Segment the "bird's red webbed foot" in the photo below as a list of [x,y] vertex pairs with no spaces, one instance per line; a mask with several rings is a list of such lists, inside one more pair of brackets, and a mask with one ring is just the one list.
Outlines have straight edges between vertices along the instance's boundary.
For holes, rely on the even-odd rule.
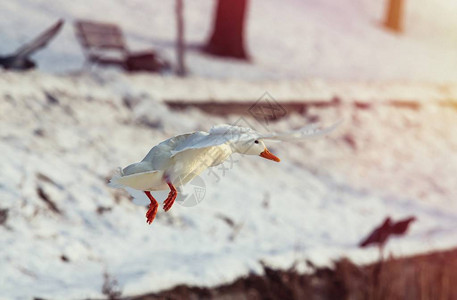
[[158,203],[149,191],[145,191],[146,196],[149,198],[150,202],[149,209],[146,214],[147,222],[149,224],[151,224],[153,221],[157,213],[158,209]]
[[173,184],[169,182],[167,182],[168,186],[170,187],[170,191],[167,198],[164,202],[164,210],[167,211],[172,207],[177,196],[177,191]]

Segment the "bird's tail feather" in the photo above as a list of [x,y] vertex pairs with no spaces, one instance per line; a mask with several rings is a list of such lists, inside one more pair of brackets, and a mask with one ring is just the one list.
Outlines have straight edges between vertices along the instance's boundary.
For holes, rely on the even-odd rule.
[[116,188],[124,188],[129,187],[134,189],[143,191],[150,190],[160,190],[165,189],[169,186],[163,181],[163,171],[159,170],[154,170],[150,171],[128,174],[124,171],[117,171],[113,176],[109,183],[110,186]]
[[125,186],[120,183],[119,182],[120,178],[124,175],[122,170],[123,169],[119,167],[113,175],[108,184],[110,187],[117,188],[122,188]]

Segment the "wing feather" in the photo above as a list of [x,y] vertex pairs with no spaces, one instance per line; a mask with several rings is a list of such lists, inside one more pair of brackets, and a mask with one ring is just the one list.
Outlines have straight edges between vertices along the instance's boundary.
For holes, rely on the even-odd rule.
[[296,130],[291,131],[282,133],[273,133],[263,134],[258,138],[266,140],[265,139],[281,141],[290,141],[304,139],[313,138],[325,135],[331,132],[341,124],[343,120],[341,120],[328,127],[323,128],[317,124],[311,124]]
[[243,142],[258,139],[264,139],[282,141],[296,140],[321,136],[329,133],[335,129],[343,121],[339,121],[326,128],[322,128],[317,124],[311,124],[300,129],[282,133],[270,133],[262,134],[249,128],[229,125],[225,124],[215,126],[210,129],[209,133],[200,131],[189,135],[178,143],[170,152],[172,157],[181,152],[192,149],[201,149],[220,145],[228,143],[233,144],[237,142]]
[[171,151],[172,155],[173,156],[184,151],[192,149],[201,149],[210,147],[217,146],[228,143],[232,143],[236,141],[243,140],[251,138],[257,138],[261,135],[254,131],[249,128],[245,128],[237,126],[233,126],[224,124],[215,126],[210,129],[209,133],[200,131],[190,135],[187,139],[181,142],[176,148]]

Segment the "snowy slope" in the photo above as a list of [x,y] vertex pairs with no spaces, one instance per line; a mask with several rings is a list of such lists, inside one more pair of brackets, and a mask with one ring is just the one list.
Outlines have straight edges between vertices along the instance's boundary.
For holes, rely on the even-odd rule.
[[[192,73],[200,76],[213,77],[254,79],[299,78],[320,78],[344,80],[364,79],[384,80],[457,81],[457,29],[457,5],[451,1],[445,0],[430,1],[426,0],[406,1],[405,16],[405,34],[396,35],[382,29],[385,1],[357,0],[334,1],[330,0],[252,0],[249,5],[247,29],[247,44],[254,61],[250,64],[208,57],[197,52],[193,46],[189,49],[187,63]],[[124,1],[73,1],[20,0],[3,3],[0,13],[0,53],[8,53],[61,17],[68,22],[59,35],[46,50],[35,56],[44,70],[61,72],[80,69],[83,62],[81,50],[75,39],[72,24],[75,19],[90,19],[118,23],[125,32],[129,46],[134,50],[156,48],[171,61],[175,60],[173,43],[175,36],[174,1],[154,1],[146,0]],[[200,0],[187,3],[185,9],[187,42],[192,46],[204,43],[210,34],[214,1],[208,0]]]
[[[390,107],[375,99],[370,110],[357,109],[349,101],[337,109],[313,110],[306,116],[292,114],[281,122],[269,125],[265,130],[284,130],[304,125],[311,117],[327,124],[343,116],[346,121],[336,132],[327,138],[294,144],[271,144],[269,149],[283,160],[278,164],[260,158],[235,156],[233,161],[202,175],[207,190],[203,201],[192,208],[177,204],[167,213],[160,210],[152,226],[145,223],[146,208],[132,203],[127,193],[107,187],[107,180],[118,167],[140,160],[154,144],[175,134],[196,130],[207,130],[213,124],[238,122],[238,117],[217,118],[192,110],[179,113],[168,110],[161,102],[169,86],[211,91],[211,83],[222,89],[222,82],[199,80],[156,81],[149,90],[145,89],[145,77],[114,74],[57,76],[33,72],[22,74],[2,72],[0,81],[0,209],[8,209],[8,218],[0,228],[0,299],[20,299],[38,297],[61,299],[100,297],[105,272],[117,279],[124,296],[159,290],[181,283],[211,285],[226,282],[249,272],[261,272],[260,259],[283,269],[297,262],[301,270],[305,270],[305,258],[321,264],[329,264],[331,259],[346,255],[358,262],[367,262],[376,258],[376,249],[358,250],[356,244],[388,214],[398,218],[414,214],[419,219],[405,239],[392,241],[387,248],[396,256],[455,246],[457,218],[455,199],[457,161],[454,154],[457,148],[456,111],[431,101],[417,111]],[[227,87],[239,99],[245,90],[236,81],[224,81]],[[333,85],[323,84],[323,94]],[[253,83],[251,92],[262,88]],[[284,81],[282,90],[291,88]],[[386,91],[384,100],[390,98]]]

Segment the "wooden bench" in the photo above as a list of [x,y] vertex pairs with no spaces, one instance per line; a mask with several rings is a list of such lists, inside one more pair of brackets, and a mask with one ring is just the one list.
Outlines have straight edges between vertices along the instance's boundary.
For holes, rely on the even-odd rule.
[[128,71],[151,71],[155,72],[164,70],[169,68],[169,64],[158,56],[154,50],[150,50],[133,53],[128,50],[121,30],[116,24],[102,23],[84,20],[77,20],[74,25],[76,36],[83,49],[87,64],[110,65],[119,66]]

